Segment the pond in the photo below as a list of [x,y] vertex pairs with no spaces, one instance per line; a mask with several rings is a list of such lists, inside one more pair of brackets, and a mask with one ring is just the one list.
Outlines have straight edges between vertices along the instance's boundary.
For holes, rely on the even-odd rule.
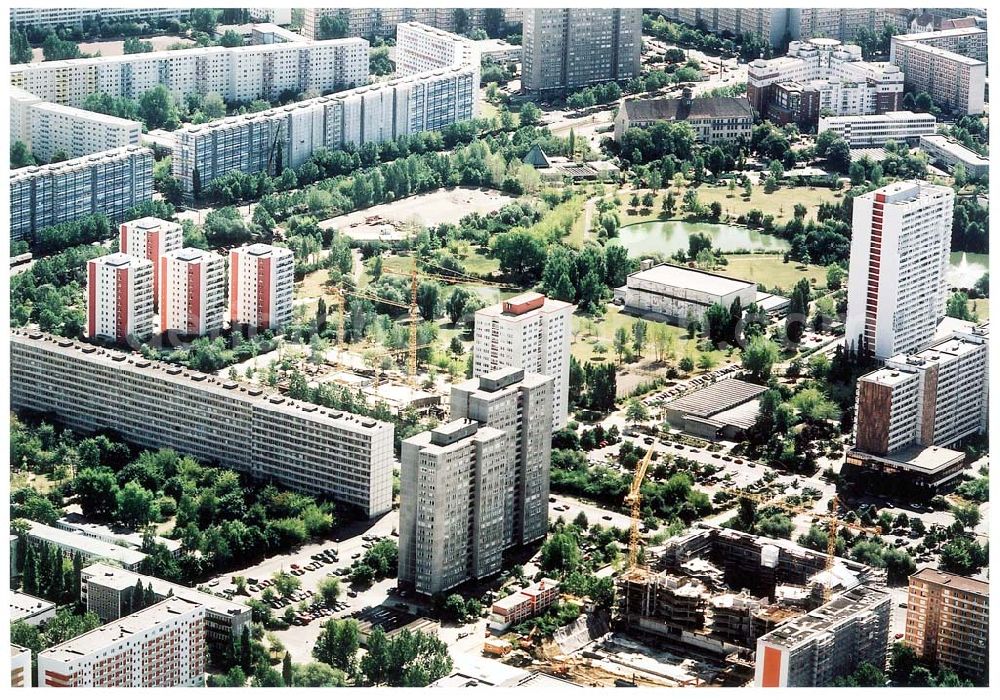
[[950,287],[968,288],[972,287],[978,279],[989,270],[989,254],[980,254],[960,252],[954,252],[950,254],[950,259],[946,274],[946,280]]
[[617,238],[610,242],[618,243],[626,248],[631,256],[658,254],[669,256],[675,252],[688,249],[688,237],[694,233],[705,233],[713,240],[713,249],[720,249],[724,252],[734,252],[738,250],[781,252],[788,250],[790,246],[788,242],[780,238],[744,228],[722,224],[700,223],[692,223],[681,221],[650,221],[620,228]]

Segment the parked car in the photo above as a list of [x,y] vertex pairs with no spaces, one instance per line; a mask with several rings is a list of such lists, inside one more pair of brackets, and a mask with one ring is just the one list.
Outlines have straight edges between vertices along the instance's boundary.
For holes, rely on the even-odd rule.
[[351,590],[349,591],[348,592],[348,597],[352,598],[356,598],[358,595],[357,591]]

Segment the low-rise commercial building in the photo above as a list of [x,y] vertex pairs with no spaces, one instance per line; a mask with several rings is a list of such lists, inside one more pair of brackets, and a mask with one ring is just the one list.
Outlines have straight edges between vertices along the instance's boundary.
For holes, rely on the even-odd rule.
[[33,626],[38,626],[55,616],[56,610],[55,603],[17,591],[12,590],[10,602],[10,622],[20,622]]
[[225,260],[220,254],[195,248],[185,248],[165,253],[159,261],[161,283],[159,299],[160,332],[166,334],[176,332],[185,335],[207,335],[221,331],[225,314],[227,290]]
[[11,644],[11,664],[10,687],[15,688],[31,687],[32,654],[30,649],[15,644]]
[[132,687],[137,688],[203,686],[207,655],[205,643],[205,609],[203,605],[169,597],[164,601],[39,653],[38,658],[38,687]]
[[989,582],[929,568],[925,568],[909,577],[906,624],[903,642],[912,647],[925,663],[950,669],[979,682],[988,680],[989,658]]
[[663,407],[663,419],[675,428],[713,440],[720,439],[734,439],[755,424],[759,408],[758,397],[765,392],[766,387],[731,378],[727,378],[673,400]]
[[[373,419],[265,394],[263,389],[148,360],[140,356],[100,348],[30,330],[14,330],[11,335],[11,401],[13,408],[52,413],[69,428],[83,432],[111,430],[135,445],[159,449],[164,447],[244,472],[261,481],[272,480],[305,493],[326,496],[358,509],[364,517],[375,517],[391,510],[392,502],[393,426]],[[56,530],[63,537],[77,537],[93,545],[107,546],[97,540]],[[130,555],[146,556],[129,550],[122,550]]]
[[704,315],[713,304],[720,304],[729,309],[735,300],[739,299],[744,309],[756,300],[757,288],[755,283],[721,275],[669,264],[652,265],[650,261],[643,261],[640,271],[628,275],[623,293],[625,310],[640,314],[651,313],[660,315],[672,324],[686,327],[692,320],[704,324]]
[[[138,551],[142,549],[146,534],[141,532],[122,527],[89,522],[79,513],[70,513],[54,522],[55,527],[70,532],[74,532],[106,542]],[[162,546],[175,557],[179,554],[182,546],[178,540],[169,539],[158,535],[152,535],[153,543]]]
[[31,521],[25,521],[29,525],[26,537],[28,543],[42,543],[55,547],[66,558],[71,558],[78,554],[87,562],[105,560],[117,562],[121,567],[133,571],[137,570],[147,555],[133,549],[95,539],[82,534]]
[[850,148],[867,148],[884,146],[889,140],[914,146],[920,143],[922,137],[936,133],[936,118],[931,113],[916,113],[909,111],[899,111],[870,115],[838,116],[821,116],[818,123],[817,134],[827,131],[832,131],[846,140]]
[[86,332],[87,338],[100,339],[121,343],[141,341],[149,337],[153,329],[153,263],[149,260],[119,252],[93,259],[87,262],[87,311]]
[[541,613],[559,598],[560,582],[550,578],[544,578],[512,594],[493,603],[489,623],[489,630],[495,634],[502,634],[511,626]]
[[93,612],[104,622],[114,621],[129,614],[133,591],[139,582],[147,592],[151,590],[156,603],[172,597],[205,607],[205,634],[208,646],[223,649],[240,640],[243,629],[251,622],[251,610],[248,606],[207,593],[150,576],[142,575],[117,567],[101,564],[94,564],[81,571],[80,597],[88,612]]
[[143,127],[140,122],[48,102],[19,88],[12,88],[10,96],[11,120],[10,124],[11,142],[22,141],[33,155],[48,162],[57,154],[62,153],[66,160],[129,146],[139,146]]
[[500,39],[484,39],[475,42],[477,50],[482,60],[489,59],[498,64],[520,63],[522,59],[522,46],[511,44],[504,40]]
[[229,48],[210,47],[14,65],[10,70],[11,84],[49,102],[81,108],[88,96],[97,93],[137,100],[145,93],[158,86],[165,86],[178,100],[193,94],[204,95],[215,93],[228,102],[246,102],[256,99],[275,100],[284,92],[298,93],[310,91],[320,93],[367,85],[369,64],[367,41],[355,38],[316,42],[276,43]]
[[955,167],[960,164],[964,167],[967,176],[974,178],[987,178],[989,173],[989,159],[973,151],[957,141],[940,134],[933,133],[921,136],[919,144],[921,149],[927,153],[933,163],[942,167],[949,172],[954,172]]
[[769,60],[757,59],[748,65],[747,95],[753,108],[760,116],[781,124],[794,122],[809,127],[816,124],[820,116],[827,114],[835,116],[876,114],[899,110],[902,106],[904,79],[902,69],[891,63],[864,61],[860,46],[842,43],[833,39],[816,38],[808,41],[792,41],[785,56]]
[[780,627],[757,640],[754,687],[823,687],[832,685],[834,679],[851,673],[864,661],[880,669],[885,667],[887,653],[891,597],[886,590],[861,585],[849,590],[826,604]]
[[103,214],[115,223],[124,219],[126,213],[139,204],[151,200],[153,195],[153,155],[150,149],[134,146],[98,153],[54,164],[21,168],[10,172],[11,240],[29,238],[41,229],[81,218],[93,214]]
[[914,93],[926,91],[937,105],[961,114],[978,115],[985,110],[987,31],[974,26],[965,28],[892,36],[890,47],[890,61],[904,72],[906,89]]
[[630,128],[647,128],[658,122],[686,122],[693,128],[699,142],[709,145],[750,137],[753,124],[753,112],[747,97],[714,97],[692,98],[690,89],[685,89],[683,97],[678,99],[623,100],[615,119],[614,130],[615,140],[620,142],[623,135]]

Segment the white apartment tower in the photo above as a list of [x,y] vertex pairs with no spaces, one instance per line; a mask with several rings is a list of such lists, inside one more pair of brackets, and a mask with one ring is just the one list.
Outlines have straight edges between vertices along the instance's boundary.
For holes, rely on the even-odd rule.
[[400,483],[401,499],[398,579],[400,583],[412,585],[418,593],[430,596],[450,589],[467,581],[494,574],[501,570],[504,550],[505,509],[505,488],[510,460],[508,435],[503,431],[464,419],[459,419],[407,439],[402,442]]
[[466,418],[503,431],[508,436],[510,464],[505,492],[506,510],[504,538],[507,546],[526,544],[544,537],[548,528],[548,506],[551,453],[551,422],[553,381],[550,377],[506,367],[453,386],[450,397],[452,419]]
[[568,303],[547,298],[541,294],[529,292],[477,311],[475,318],[474,375],[478,377],[495,370],[514,367],[553,378],[552,427],[553,432],[565,426],[568,414],[569,368],[572,315],[577,307]]
[[267,329],[278,330],[291,320],[294,277],[294,262],[292,250],[258,243],[230,250],[230,319],[232,324],[246,325],[261,330]]
[[131,615],[40,652],[38,656],[38,687],[84,687],[95,688],[128,687],[134,688],[203,686],[206,662],[205,627],[206,607],[202,605],[173,597]]
[[933,338],[938,320],[944,316],[947,288],[944,277],[949,257],[954,201],[954,192],[949,188],[916,181],[894,183],[854,199],[846,337],[848,342],[857,342],[858,337],[878,359],[916,350]]
[[186,335],[204,335],[221,331],[226,301],[226,274],[224,258],[216,253],[193,248],[184,248],[164,254],[159,261],[161,283],[158,296],[161,333],[176,332]]
[[117,342],[127,342],[132,338],[143,339],[152,334],[153,298],[153,265],[151,261],[131,256],[124,253],[114,253],[88,261],[87,304],[87,336],[91,338],[101,338]]
[[150,260],[153,264],[153,285],[154,301],[159,300],[160,258],[166,253],[180,249],[183,244],[182,228],[180,224],[153,217],[144,217],[123,223],[119,226],[119,251],[129,255]]

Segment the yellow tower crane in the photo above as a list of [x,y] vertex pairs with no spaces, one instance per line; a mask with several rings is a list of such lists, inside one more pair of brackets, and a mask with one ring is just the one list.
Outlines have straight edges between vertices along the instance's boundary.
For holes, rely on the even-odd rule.
[[639,527],[641,503],[641,487],[653,455],[653,446],[650,446],[644,456],[637,465],[629,492],[625,498],[625,504],[631,507],[631,523],[628,562],[628,569],[633,572],[637,567],[639,539]]
[[824,571],[828,573],[823,588],[823,603],[829,602],[832,594],[832,578],[830,574],[834,567],[836,559],[836,539],[839,528],[859,530],[870,534],[881,535],[882,529],[878,526],[870,527],[850,522],[840,518],[836,515],[839,501],[838,496],[834,495],[830,502],[830,514],[817,513],[804,506],[788,504],[784,496],[769,498],[753,493],[736,489],[723,489],[723,491],[741,498],[746,498],[757,503],[759,507],[776,507],[792,514],[808,514],[826,521],[828,530],[827,534],[828,538]]

